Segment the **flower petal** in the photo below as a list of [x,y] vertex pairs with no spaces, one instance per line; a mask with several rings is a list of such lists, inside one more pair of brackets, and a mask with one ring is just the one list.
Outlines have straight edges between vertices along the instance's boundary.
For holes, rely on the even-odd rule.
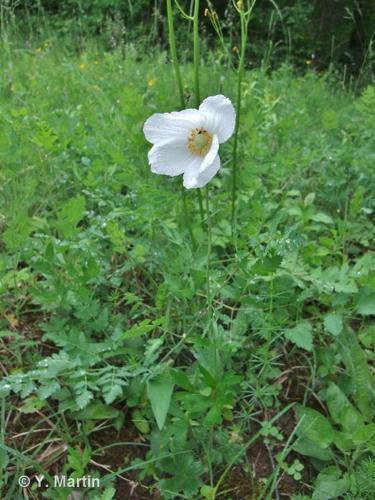
[[210,132],[217,135],[219,139],[219,143],[224,143],[231,137],[234,131],[236,115],[234,107],[229,99],[222,95],[217,95],[206,98],[201,104],[198,110],[205,115],[206,119],[204,127]]
[[207,184],[217,172],[220,167],[220,159],[218,154],[219,144],[218,136],[214,135],[211,147],[206,156],[201,161],[201,158],[197,156],[192,157],[200,160],[199,164],[191,162],[185,170],[183,180],[184,187],[188,189],[195,188],[200,188]]
[[[191,166],[195,159],[195,157],[189,151],[185,143],[181,143],[178,141],[172,141],[154,145],[148,153],[148,158],[152,173],[173,176],[177,176],[182,174],[185,170]],[[196,166],[200,166],[198,162]]]
[[206,118],[197,109],[187,109],[182,111],[169,113],[156,113],[146,120],[143,129],[146,139],[150,142],[154,144],[171,140],[175,140],[181,142],[186,142],[190,134],[192,129],[202,126]]
[[206,185],[216,174],[219,170],[220,168],[220,158],[218,154],[217,154],[215,158],[213,159],[212,163],[207,166],[204,170],[199,173],[197,180],[197,187],[200,188]]

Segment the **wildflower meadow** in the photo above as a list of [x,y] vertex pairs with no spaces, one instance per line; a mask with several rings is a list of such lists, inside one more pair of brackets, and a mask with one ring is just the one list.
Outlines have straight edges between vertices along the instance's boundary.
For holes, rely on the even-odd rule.
[[373,500],[375,496],[375,228],[375,159],[374,12],[367,0],[327,2],[298,0],[149,0],[0,1],[0,498],[71,500],[151,499],[224,500]]

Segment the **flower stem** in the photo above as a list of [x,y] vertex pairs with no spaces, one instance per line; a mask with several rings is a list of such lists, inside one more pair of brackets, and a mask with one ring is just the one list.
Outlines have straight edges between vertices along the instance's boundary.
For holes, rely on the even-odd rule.
[[237,110],[232,155],[232,163],[233,165],[232,174],[232,238],[235,232],[235,216],[236,206],[237,184],[237,170],[238,136],[241,113],[242,83],[245,65],[245,59],[248,34],[248,28],[251,12],[256,0],[253,0],[251,5],[246,12],[244,9],[243,2],[239,3],[238,11],[240,18],[241,40],[240,59],[237,74],[237,95],[236,106]]
[[[200,104],[200,91],[199,76],[200,56],[199,33],[199,0],[194,0],[193,21],[193,33],[194,73],[194,86],[195,90],[194,95],[196,108],[198,108]],[[202,195],[200,189],[198,189],[197,194],[199,206],[202,228],[205,229],[204,222],[204,215]]]
[[193,26],[193,37],[194,47],[193,45],[194,53],[194,75],[195,97],[195,104],[198,109],[200,102],[200,96],[199,73],[200,57],[199,34],[198,30],[199,26],[199,0],[194,1]]
[[[175,76],[179,94],[180,102],[181,109],[185,108],[185,102],[183,86],[177,55],[176,43],[173,19],[173,16],[171,0],[167,0],[167,16],[168,20],[169,42],[171,56],[172,62],[174,68]],[[185,223],[187,225],[193,249],[194,251],[196,248],[196,243],[193,232],[192,227],[190,223],[190,218],[188,213],[185,190],[182,184],[181,187],[181,192]],[[202,210],[201,212],[201,218],[202,216]]]
[[173,16],[171,0],[167,0],[167,15],[168,21],[169,41],[171,56],[175,74],[180,99],[180,103],[182,110],[185,106],[185,103],[183,87],[181,75],[177,55],[176,44],[174,27],[173,20]]
[[211,217],[209,207],[209,188],[207,184],[205,193],[206,195],[206,203],[207,225],[207,251],[206,274],[207,298],[207,304],[208,320],[211,324],[212,316],[212,302],[211,297],[210,274],[210,261],[212,241],[212,230]]
[[196,248],[196,243],[190,222],[187,206],[185,190],[184,186],[181,183],[181,192],[183,207],[184,209],[185,223],[187,226],[192,244],[193,250],[197,249]]

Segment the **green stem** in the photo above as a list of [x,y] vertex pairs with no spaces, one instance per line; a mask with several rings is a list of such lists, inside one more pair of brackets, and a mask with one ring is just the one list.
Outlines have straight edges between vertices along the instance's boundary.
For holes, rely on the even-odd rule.
[[[174,28],[172,7],[171,0],[167,0],[167,13],[168,23],[169,39],[170,51],[176,79],[179,95],[181,109],[185,108],[185,102],[182,79],[178,61],[177,54],[175,34]],[[192,244],[194,251],[196,248],[196,243],[190,222],[190,219],[187,208],[186,196],[185,191],[182,184],[181,189],[182,202],[184,210],[185,222],[188,228],[189,233]],[[202,208],[201,210],[201,219],[202,217]]]
[[185,108],[185,103],[183,87],[181,75],[177,55],[176,44],[175,33],[174,29],[172,7],[171,0],[167,0],[167,15],[168,21],[169,41],[171,56],[178,88],[180,100],[181,108]]
[[207,184],[206,189],[206,203],[207,225],[207,252],[206,273],[207,295],[207,305],[208,319],[211,324],[212,317],[212,301],[211,297],[210,274],[210,261],[212,241],[212,230],[211,217],[209,207],[209,188]]
[[200,187],[199,189],[198,187],[197,192],[198,202],[199,206],[200,216],[201,220],[202,230],[205,231],[204,214],[203,204],[203,200]]
[[235,215],[236,205],[237,183],[237,165],[238,143],[238,135],[240,122],[241,110],[242,88],[242,81],[244,72],[245,60],[248,32],[248,26],[250,14],[243,11],[243,7],[239,9],[241,32],[241,45],[240,58],[237,76],[237,93],[236,108],[237,110],[234,137],[232,156],[232,162],[233,166],[232,171],[232,237],[235,232]]
[[198,109],[200,102],[200,96],[199,73],[200,57],[199,34],[198,30],[199,26],[199,0],[195,0],[194,3],[193,26],[194,55],[194,76],[195,96],[195,100],[196,106]]
[[[193,42],[194,64],[194,83],[195,93],[194,91],[196,109],[200,104],[200,91],[199,76],[200,56],[199,33],[199,0],[194,0],[193,23]],[[202,227],[203,231],[205,229],[204,222],[204,215],[202,195],[200,189],[198,189],[197,192],[198,201],[200,213]]]
[[181,192],[182,200],[184,211],[184,215],[185,223],[187,226],[190,237],[192,243],[193,249],[194,251],[196,248],[196,243],[192,229],[190,222],[190,218],[188,212],[186,198],[185,189],[183,185],[181,183]]

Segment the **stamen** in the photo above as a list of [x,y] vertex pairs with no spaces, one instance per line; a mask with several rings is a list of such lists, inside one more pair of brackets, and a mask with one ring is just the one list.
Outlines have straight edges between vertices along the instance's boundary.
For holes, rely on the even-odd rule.
[[212,142],[212,135],[207,131],[201,127],[193,130],[190,135],[188,141],[188,147],[191,153],[199,156],[203,156],[207,154],[210,149]]

